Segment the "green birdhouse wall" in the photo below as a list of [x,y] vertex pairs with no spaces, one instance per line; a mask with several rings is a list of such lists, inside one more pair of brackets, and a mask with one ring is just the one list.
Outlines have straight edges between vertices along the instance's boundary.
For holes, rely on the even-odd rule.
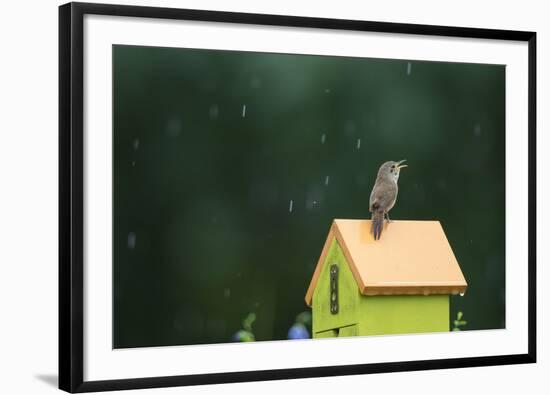
[[439,222],[435,221],[395,221],[385,227],[380,240],[374,240],[370,234],[370,221],[356,220],[335,220],[332,225],[305,298],[312,311],[313,325],[312,329],[314,338],[448,331],[450,323],[449,314],[449,294],[465,293],[467,284]]

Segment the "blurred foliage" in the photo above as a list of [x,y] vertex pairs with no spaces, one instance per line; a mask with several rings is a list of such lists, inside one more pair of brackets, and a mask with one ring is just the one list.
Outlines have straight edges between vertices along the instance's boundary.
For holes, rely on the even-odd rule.
[[305,311],[298,314],[296,318],[295,322],[290,328],[287,335],[287,339],[293,340],[306,339],[311,338],[312,324],[312,315],[310,311]]
[[252,325],[256,319],[256,313],[249,313],[242,323],[243,328],[235,333],[232,339],[234,341],[242,342],[246,342],[255,341],[255,337],[252,329]]
[[310,311],[306,311],[299,313],[296,318],[295,322],[303,325],[309,327],[311,327],[312,323],[312,315]]
[[468,329],[502,328],[505,324],[505,230],[504,199],[505,67],[495,65],[274,54],[129,46],[113,46],[113,161],[114,347],[151,346],[226,342],[241,325],[242,311],[257,313],[254,330],[255,340],[286,339],[297,314],[305,309],[304,296],[333,218],[369,218],[368,199],[379,165],[386,160],[408,159],[409,167],[401,174],[399,197],[391,219],[440,220],[469,285],[467,295],[451,297],[451,318],[464,309],[470,315]]
[[460,331],[466,329],[462,327],[467,325],[468,322],[462,319],[463,317],[463,312],[458,310],[456,318],[453,322],[453,326],[452,330],[455,331]]

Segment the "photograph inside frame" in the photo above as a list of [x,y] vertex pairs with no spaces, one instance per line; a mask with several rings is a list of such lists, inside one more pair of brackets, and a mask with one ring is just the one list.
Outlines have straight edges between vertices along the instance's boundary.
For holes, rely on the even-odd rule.
[[493,329],[505,329],[505,65],[501,65],[175,48],[113,45],[113,348],[120,348],[326,338]]

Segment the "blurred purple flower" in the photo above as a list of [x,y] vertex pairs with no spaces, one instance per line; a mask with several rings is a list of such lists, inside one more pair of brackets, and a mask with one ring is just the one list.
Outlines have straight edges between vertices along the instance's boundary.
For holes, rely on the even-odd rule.
[[310,338],[309,333],[307,329],[304,325],[300,323],[296,323],[289,329],[288,333],[287,338],[291,340],[308,339]]

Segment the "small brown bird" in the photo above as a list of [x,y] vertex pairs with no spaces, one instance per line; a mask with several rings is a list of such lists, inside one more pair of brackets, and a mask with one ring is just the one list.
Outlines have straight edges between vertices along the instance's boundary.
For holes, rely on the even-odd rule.
[[402,164],[406,160],[402,160],[398,162],[390,161],[383,163],[379,169],[375,184],[372,190],[370,197],[369,210],[372,214],[372,218],[371,232],[375,240],[379,239],[382,233],[384,218],[386,216],[389,223],[389,212],[395,204],[398,192],[398,187],[397,183],[401,169],[408,166]]

